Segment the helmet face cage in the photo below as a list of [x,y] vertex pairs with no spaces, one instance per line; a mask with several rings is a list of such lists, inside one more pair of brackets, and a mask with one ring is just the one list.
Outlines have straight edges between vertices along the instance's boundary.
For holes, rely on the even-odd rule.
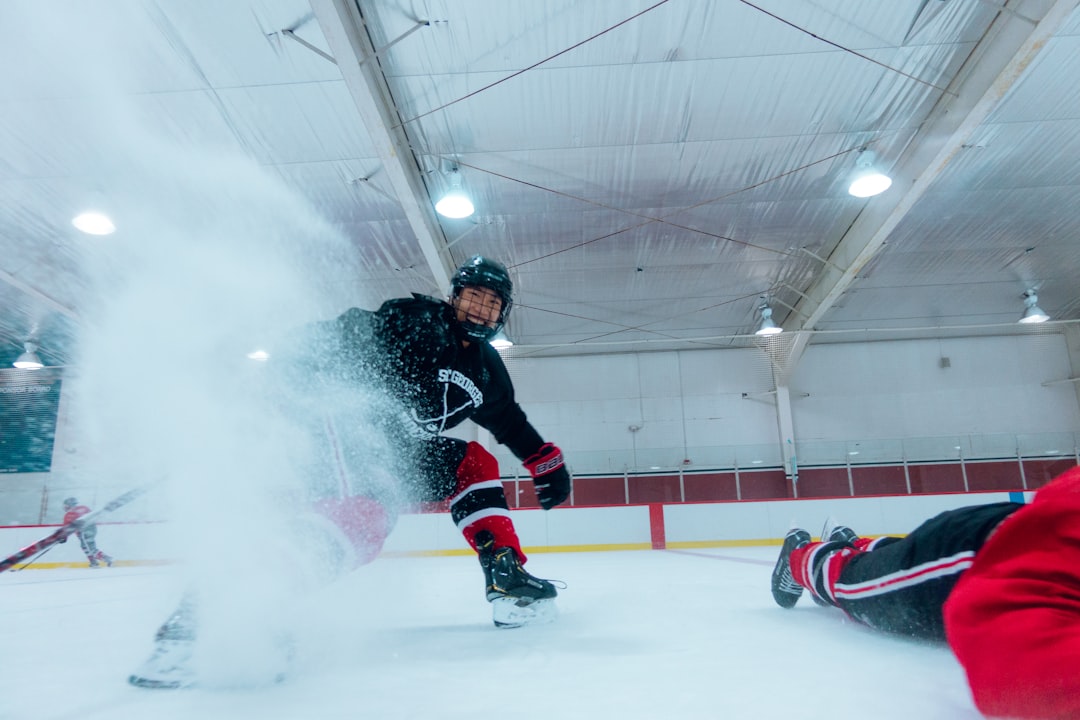
[[77,499],[73,497],[68,497],[63,502],[63,506],[65,510],[69,509],[77,505]]
[[456,299],[464,288],[469,287],[487,288],[493,291],[500,297],[502,304],[499,317],[493,327],[467,321],[459,321],[458,325],[465,336],[472,340],[487,341],[496,335],[505,323],[512,305],[512,296],[513,286],[507,270],[501,263],[477,255],[471,258],[458,268],[451,281],[452,289],[452,298]]

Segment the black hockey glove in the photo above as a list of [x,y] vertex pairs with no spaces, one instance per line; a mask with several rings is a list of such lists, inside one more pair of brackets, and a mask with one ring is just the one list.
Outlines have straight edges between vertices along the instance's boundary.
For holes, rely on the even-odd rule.
[[548,510],[565,501],[571,492],[571,477],[564,465],[561,449],[550,443],[545,443],[539,450],[523,462],[524,467],[528,470],[533,479],[537,497],[543,509]]

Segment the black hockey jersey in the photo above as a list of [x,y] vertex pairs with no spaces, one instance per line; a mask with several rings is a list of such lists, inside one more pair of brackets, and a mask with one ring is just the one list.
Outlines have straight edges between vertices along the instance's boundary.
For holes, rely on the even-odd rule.
[[351,308],[331,323],[335,375],[353,382],[376,383],[405,406],[407,431],[419,440],[434,440],[444,431],[470,419],[491,432],[497,442],[506,446],[521,460],[537,452],[543,442],[516,401],[512,384],[505,366],[497,351],[486,342],[473,342],[464,348],[455,332],[454,310],[447,302],[415,294],[412,298],[390,299],[374,312]]

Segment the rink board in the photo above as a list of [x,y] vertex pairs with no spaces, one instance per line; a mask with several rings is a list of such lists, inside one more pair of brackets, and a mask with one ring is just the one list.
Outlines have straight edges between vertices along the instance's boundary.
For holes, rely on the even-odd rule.
[[[515,510],[510,512],[526,550],[532,552],[594,551],[768,545],[777,544],[791,526],[804,527],[816,536],[826,518],[830,516],[866,535],[905,534],[925,520],[942,511],[962,506],[1028,498],[1032,493],[979,493],[748,502],[656,504],[609,507],[571,507],[545,511],[534,509]],[[178,529],[165,522],[100,523],[97,539],[99,547],[123,565],[168,562],[179,555],[177,549],[184,540]],[[453,555],[471,552],[447,513],[402,514],[383,551],[387,555]],[[0,527],[0,551],[5,557],[53,532],[57,526]],[[85,566],[85,561],[75,537],[53,548],[30,566],[36,568]]]

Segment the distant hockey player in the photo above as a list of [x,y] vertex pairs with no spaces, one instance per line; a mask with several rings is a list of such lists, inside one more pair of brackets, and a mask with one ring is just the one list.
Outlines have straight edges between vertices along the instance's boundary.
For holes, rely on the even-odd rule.
[[[113,559],[97,548],[95,539],[97,532],[96,524],[91,523],[83,526],[75,533],[79,540],[81,548],[87,557],[91,568],[99,568],[103,564],[111,568]],[[68,525],[75,523],[80,518],[91,512],[89,507],[79,504],[75,497],[68,497],[63,502],[64,513],[63,524]]]
[[826,527],[821,542],[813,542],[806,530],[794,529],[787,534],[772,575],[772,597],[783,608],[793,608],[806,588],[817,604],[842,608],[852,619],[879,630],[913,638],[947,641],[965,669],[976,706],[981,712],[994,717],[1053,719],[1080,718],[1080,468],[1073,468],[1040,489],[1031,505],[1007,502],[967,507],[942,513],[922,524],[906,537],[860,538],[847,526]]
[[[458,267],[452,278],[449,302],[420,295],[387,301],[375,312],[352,308],[333,321],[321,323],[290,344],[307,354],[298,363],[295,350],[271,353],[273,358],[304,370],[289,381],[311,387],[317,396],[320,382],[368,387],[389,398],[397,410],[381,420],[394,449],[396,478],[412,501],[448,501],[451,517],[469,545],[478,553],[495,626],[512,627],[552,620],[557,589],[550,581],[531,576],[523,567],[526,559],[512,521],[495,457],[479,444],[442,435],[468,418],[492,433],[495,440],[509,448],[530,472],[540,506],[547,511],[565,501],[572,483],[559,448],[540,437],[515,399],[513,386],[503,361],[489,341],[505,323],[512,305],[512,282],[504,265],[477,255]],[[333,522],[352,543],[353,564],[362,564],[377,555],[395,520],[395,512],[375,493],[319,500],[315,510]],[[129,681],[142,687],[180,687],[197,682],[183,660],[194,638],[197,602],[188,597],[176,614],[158,630],[155,655]],[[345,456],[365,457],[363,449],[349,448],[345,437]]]

